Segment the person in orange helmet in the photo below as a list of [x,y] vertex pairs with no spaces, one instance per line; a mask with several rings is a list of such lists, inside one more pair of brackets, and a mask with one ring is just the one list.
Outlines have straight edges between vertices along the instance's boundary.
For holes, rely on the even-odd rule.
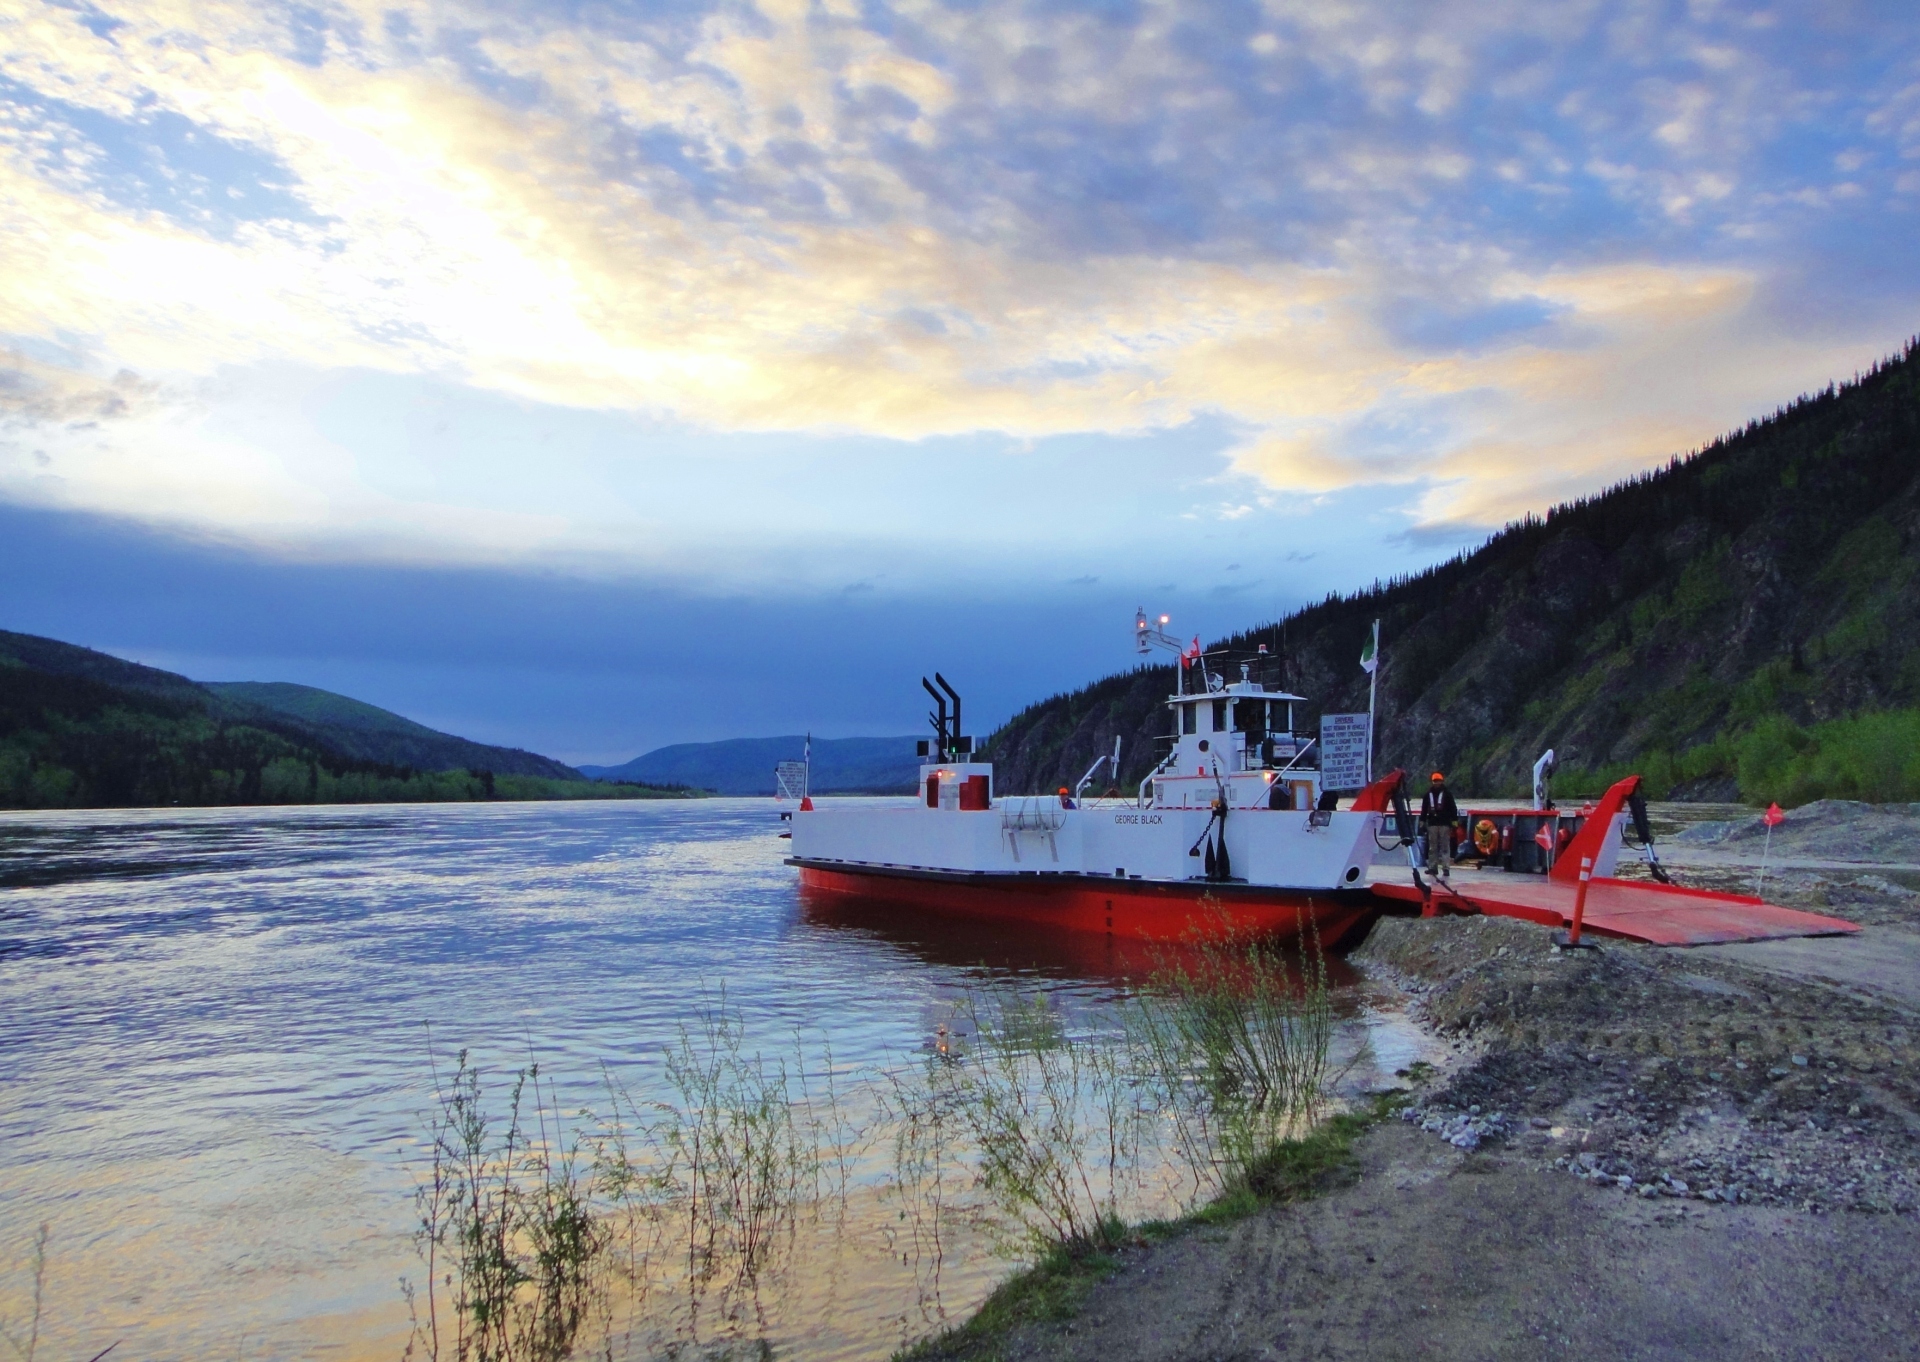
[[1429,789],[1422,800],[1421,817],[1425,838],[1426,861],[1429,874],[1450,881],[1450,871],[1454,828],[1459,816],[1457,805],[1446,783],[1444,773],[1437,770],[1431,773]]

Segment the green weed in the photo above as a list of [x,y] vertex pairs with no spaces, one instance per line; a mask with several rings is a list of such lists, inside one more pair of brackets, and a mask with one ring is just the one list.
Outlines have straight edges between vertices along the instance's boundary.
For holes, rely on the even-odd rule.
[[[1199,948],[1157,975],[1116,1027],[1080,1031],[1050,1000],[1003,987],[966,995],[923,1064],[846,1079],[808,1061],[749,1049],[742,1018],[721,996],[705,1003],[665,1050],[657,1086],[641,1101],[609,1079],[605,1115],[581,1112],[568,1131],[551,1124],[558,1097],[532,1064],[498,1095],[489,1093],[463,1051],[428,1120],[431,1156],[416,1193],[425,1289],[405,1288],[417,1322],[410,1351],[432,1362],[548,1362],[571,1355],[598,1325],[607,1350],[714,1345],[766,1335],[763,1289],[788,1270],[802,1223],[839,1235],[855,1164],[877,1138],[891,1138],[892,1165],[878,1189],[898,1215],[888,1241],[920,1282],[922,1326],[944,1324],[938,1284],[957,1217],[1009,1254],[1038,1264],[987,1303],[986,1320],[1064,1309],[1122,1246],[1159,1230],[1128,1226],[1126,1216],[1170,1201],[1217,1217],[1307,1183],[1331,1136],[1303,1135],[1324,1112],[1332,1022],[1323,970],[1260,941],[1232,939]],[[848,1095],[875,1123],[856,1127],[843,1105]],[[614,1338],[617,1299],[631,1310],[623,1339]]]
[[[542,1105],[537,1063],[519,1072],[510,1089],[503,1122],[490,1114],[480,1074],[462,1050],[450,1081],[435,1080],[436,1109],[430,1120],[431,1161],[429,1174],[416,1191],[416,1243],[427,1269],[424,1309],[411,1285],[403,1285],[416,1324],[406,1352],[437,1362],[444,1356],[459,1362],[555,1362],[570,1355],[582,1325],[603,1296],[604,1278],[598,1270],[608,1237],[593,1212],[581,1139],[562,1147]],[[523,1120],[524,1102],[531,1094],[538,1124],[530,1130]]]
[[1133,1006],[1131,1031],[1137,1066],[1157,1108],[1169,1119],[1179,1152],[1193,1177],[1195,1200],[1239,1185],[1274,1146],[1319,1117],[1330,1078],[1329,1057],[1334,1018],[1319,953],[1295,958],[1271,941],[1228,934],[1196,945],[1183,961],[1163,964]]
[[22,1362],[34,1362],[43,1314],[48,1242],[51,1236],[50,1225],[44,1222],[38,1226],[34,1237],[31,1258],[31,1304],[25,1326],[17,1325],[10,1319],[0,1320],[0,1338],[5,1340]]
[[428,1118],[429,1156],[418,1183],[416,1247],[427,1271],[424,1289],[402,1282],[415,1324],[408,1351],[432,1362],[544,1362],[570,1356],[599,1329],[597,1350],[613,1349],[619,1301],[629,1310],[623,1342],[669,1348],[735,1334],[743,1323],[760,1319],[760,1285],[788,1258],[800,1218],[844,1211],[851,1164],[863,1135],[846,1118],[828,1050],[817,1096],[808,1090],[807,1065],[747,1048],[742,1017],[720,996],[705,1001],[664,1052],[660,1085],[651,1100],[639,1101],[608,1077],[604,1113],[580,1111],[567,1131],[556,1125],[557,1095],[532,1064],[499,1097],[489,1092],[463,1050],[450,1082],[435,1077],[435,1106]]

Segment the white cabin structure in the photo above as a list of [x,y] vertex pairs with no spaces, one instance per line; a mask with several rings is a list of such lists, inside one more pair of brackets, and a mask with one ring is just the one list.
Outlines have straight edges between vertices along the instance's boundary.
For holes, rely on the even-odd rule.
[[1172,695],[1166,702],[1173,713],[1173,745],[1168,755],[1141,785],[1139,800],[1159,807],[1208,808],[1223,795],[1231,808],[1281,811],[1316,809],[1322,793],[1314,740],[1295,732],[1295,705],[1307,703],[1302,696],[1264,686],[1248,678],[1249,667],[1242,667],[1242,680],[1228,685],[1211,673],[1209,690]]

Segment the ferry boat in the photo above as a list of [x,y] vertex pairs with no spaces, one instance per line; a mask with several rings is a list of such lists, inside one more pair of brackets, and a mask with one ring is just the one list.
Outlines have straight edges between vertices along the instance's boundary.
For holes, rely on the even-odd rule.
[[[1085,796],[1101,765],[1119,770],[1119,743],[1074,788],[1051,795],[996,795],[991,763],[977,761],[961,724],[961,697],[940,674],[922,684],[935,699],[934,739],[922,742],[917,798],[910,804],[814,806],[804,793],[788,834],[804,895],[885,910],[892,926],[914,930],[920,913],[948,913],[1176,946],[1231,935],[1314,939],[1322,948],[1336,948],[1382,912],[1498,914],[1563,929],[1556,940],[1568,949],[1593,945],[1584,933],[1675,946],[1853,933],[1857,924],[1736,893],[1676,886],[1656,856],[1641,778],[1631,774],[1573,810],[1556,809],[1545,786],[1554,753],[1537,763],[1532,805],[1468,801],[1449,856],[1495,872],[1423,883],[1402,770],[1371,780],[1370,741],[1363,779],[1353,779],[1352,763],[1321,759],[1320,741],[1296,730],[1301,696],[1268,685],[1245,663],[1236,682],[1210,669],[1197,643],[1185,650],[1140,613],[1134,621],[1139,652],[1162,646],[1179,654],[1166,754],[1129,798]],[[1647,877],[1615,878],[1630,820]],[[1407,876],[1369,874],[1373,867],[1398,862]],[[1337,719],[1371,723],[1371,716],[1322,716],[1324,734]],[[1330,782],[1360,791],[1344,804]]]
[[[1085,796],[1103,763],[1118,773],[1118,751],[1097,761],[1074,790],[1044,795],[1000,795],[990,763],[973,760],[973,740],[962,732],[960,695],[938,674],[924,685],[936,702],[933,739],[923,742],[917,797],[911,806],[813,805],[807,800],[791,819],[791,857],[806,891],[884,898],[911,909],[962,913],[1161,942],[1238,931],[1277,937],[1312,936],[1332,948],[1382,907],[1366,883],[1371,865],[1391,855],[1419,876],[1410,849],[1414,829],[1399,770],[1369,784],[1344,805],[1325,785],[1316,740],[1296,728],[1305,699],[1255,677],[1249,661],[1234,680],[1212,670],[1197,648],[1183,653],[1169,698],[1170,750],[1129,798]],[[1172,643],[1141,614],[1135,621],[1139,651]]]

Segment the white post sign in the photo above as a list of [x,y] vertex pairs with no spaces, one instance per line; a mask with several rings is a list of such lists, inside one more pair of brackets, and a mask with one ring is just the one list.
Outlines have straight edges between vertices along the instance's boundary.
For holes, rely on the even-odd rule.
[[1367,766],[1370,717],[1367,713],[1351,714],[1322,714],[1321,719],[1320,742],[1321,785],[1326,790],[1357,790],[1367,785]]

